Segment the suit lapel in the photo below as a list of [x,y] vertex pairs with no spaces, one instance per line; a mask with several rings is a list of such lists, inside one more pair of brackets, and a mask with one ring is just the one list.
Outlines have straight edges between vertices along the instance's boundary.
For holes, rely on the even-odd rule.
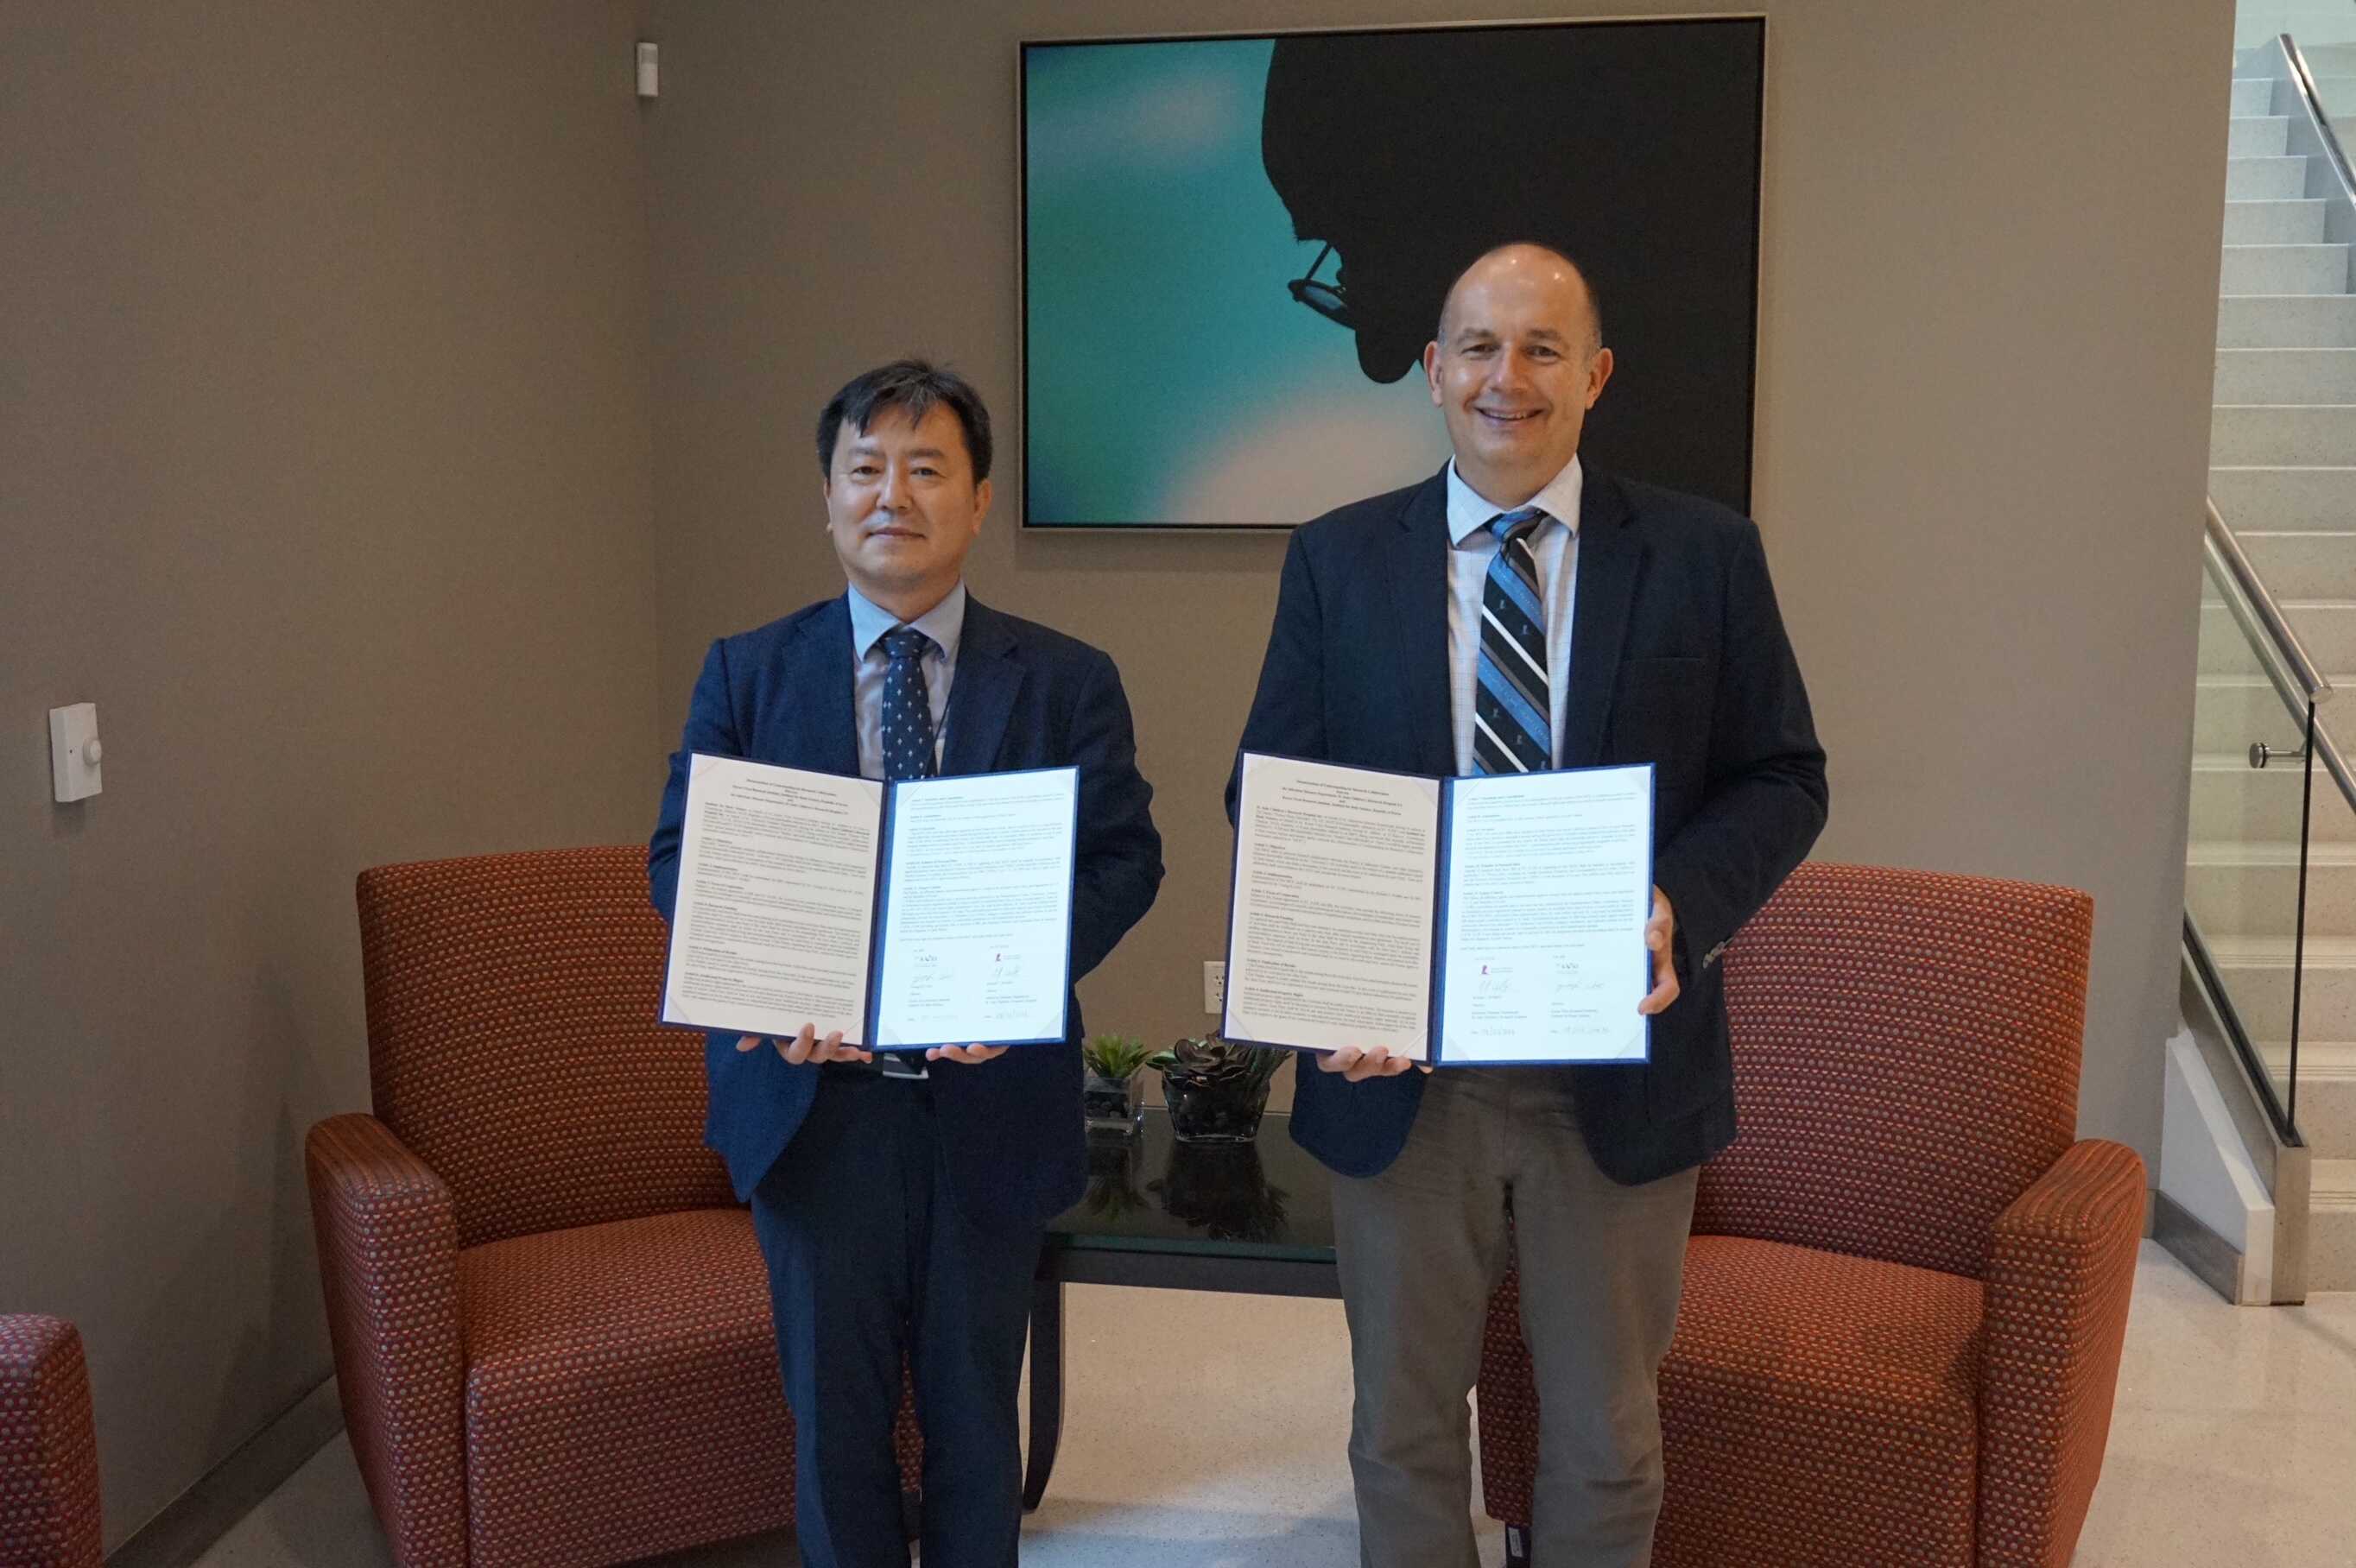
[[1446,521],[1445,469],[1411,496],[1388,539],[1387,564],[1393,610],[1393,642],[1414,769],[1437,777],[1455,773],[1448,673],[1449,540]]
[[1628,525],[1625,503],[1618,485],[1606,475],[1590,470],[1582,488],[1573,614],[1569,682],[1559,763],[1567,768],[1594,765],[1601,757],[1603,735],[1624,644],[1633,595],[1644,551],[1644,542]]
[[763,745],[764,761],[853,777],[860,772],[853,706],[851,635],[847,600],[838,597],[799,624],[784,652],[782,677],[769,692],[760,733],[780,737],[777,745]]
[[1012,656],[1016,644],[1005,618],[972,599],[969,591],[945,722],[941,771],[944,775],[969,775],[991,771],[1000,753],[1014,699],[1024,679],[1023,667]]

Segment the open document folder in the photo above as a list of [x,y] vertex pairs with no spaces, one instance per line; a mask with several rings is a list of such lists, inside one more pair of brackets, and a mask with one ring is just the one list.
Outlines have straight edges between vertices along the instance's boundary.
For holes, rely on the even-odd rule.
[[885,783],[700,754],[691,761],[680,870],[661,1016],[665,1023],[790,1039],[807,1023],[867,1050],[901,1051],[948,1045],[1040,1043],[1066,1039],[1076,829],[1077,770],[1064,768]]
[[1654,776],[1650,764],[1439,779],[1245,752],[1241,763],[1223,1031],[1232,1040],[1297,1049],[1376,1048],[1430,1064],[1645,1061],[1650,1023],[1636,1008],[1652,987],[1652,961],[1644,938],[1652,901]]

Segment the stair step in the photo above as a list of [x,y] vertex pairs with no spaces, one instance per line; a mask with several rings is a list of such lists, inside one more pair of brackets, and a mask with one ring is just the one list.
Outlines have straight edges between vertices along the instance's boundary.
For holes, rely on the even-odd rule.
[[2334,41],[2311,43],[2298,37],[2295,27],[2293,33],[2311,75],[2319,79],[2356,75],[2356,42]]
[[[2356,846],[2356,810],[2340,795],[2326,773],[2319,767],[2310,789],[2299,763],[2280,763],[2263,770],[2252,769],[2246,761],[2246,739],[2242,752],[2218,752],[2195,755],[2191,770],[2188,833],[2198,842],[2295,842],[2300,830],[2303,795],[2311,843],[2319,848]],[[2242,735],[2265,739],[2291,731],[2287,722],[2241,731]],[[2267,698],[2278,714],[2282,706],[2268,691]],[[2203,727],[2205,717],[2196,712],[2196,731]]]
[[2213,402],[2226,404],[2356,404],[2356,347],[2319,348],[2237,348],[2218,350],[2213,383]]
[[[2297,932],[2299,914],[2298,800],[2295,793],[2281,797],[2289,838],[2274,842],[2202,842],[2187,845],[2186,904],[2204,933],[2287,939]],[[2315,841],[2308,848],[2305,907],[2306,932],[2309,939],[2327,938],[2356,942],[2356,843]],[[2329,788],[2328,781],[2318,780],[2319,796]]]
[[[2255,1039],[2289,1038],[2293,943],[2287,938],[2245,937],[2210,932],[2204,923],[2202,932],[2244,1029]],[[2309,935],[2304,956],[2301,1035],[2317,1038],[2356,1039],[2356,940]]]
[[2222,239],[2225,245],[2313,244],[2326,241],[2327,205],[2321,198],[2320,199],[2236,200],[2227,202]]
[[[2300,1041],[2295,1122],[2316,1159],[2356,1159],[2356,1042],[2309,1040]],[[2266,1064],[2278,1093],[2286,1093],[2289,1073],[2289,1051],[2286,1040],[2258,1041],[2257,1053]]]
[[2235,535],[2262,582],[2276,599],[2329,599],[2340,596],[2356,597],[2356,533],[2344,529],[2300,531],[2235,528]]
[[2292,466],[2337,464],[2356,457],[2356,405],[2219,404],[2212,409],[2211,466],[2278,465]]
[[2229,121],[2228,157],[2276,156],[2284,155],[2287,147],[2288,117],[2270,114],[2256,116],[2235,116]]
[[2349,292],[2349,245],[2326,243],[2294,245],[2235,245],[2223,247],[2220,294],[2245,295],[2325,294]]
[[2304,296],[2229,296],[2221,298],[2217,345],[2219,348],[2356,347],[2356,295],[2336,293]]
[[[2263,673],[2245,671],[2228,674],[2204,674],[2198,677],[2194,717],[2193,767],[2196,816],[2204,780],[2221,787],[2246,776],[2254,789],[2276,789],[2284,777],[2296,777],[2297,766],[2249,769],[2246,753],[2251,743],[2261,740],[2278,751],[2296,748],[2302,736],[2299,720],[2292,716],[2285,701]],[[2279,837],[2239,827],[2210,831],[2195,824],[2190,834],[2195,840]],[[2356,700],[2356,676],[2351,682],[2335,700]],[[2237,806],[2227,817],[2237,818],[2244,814]],[[2296,820],[2266,816],[2262,821]]]
[[[2356,667],[2356,600],[2277,598],[2276,603],[2319,670]],[[2199,635],[2199,672],[2210,674],[2263,674],[2240,627],[2223,604],[2202,604]]]
[[2301,531],[2356,531],[2356,466],[2219,466],[2210,470],[2209,491],[2222,517],[2236,532]]
[[2310,1292],[2356,1290],[2356,1158],[2317,1158],[2311,1163],[2308,1272],[2308,1287]]
[[2229,158],[2226,194],[2229,200],[2297,199],[2307,196],[2307,159],[2303,156],[2284,156]]
[[[2288,80],[2266,75],[2237,76],[2233,83],[2231,114],[2235,117],[2281,115],[2299,117],[2304,112]],[[2317,73],[2314,78],[2317,100],[2329,116],[2342,117],[2356,112],[2356,75]]]
[[[2356,1041],[2306,1039],[2299,1043],[2299,1069],[2303,1084],[2309,1077],[2356,1080]],[[2287,1075],[2289,1064],[2289,1043],[2283,1040],[2263,1040],[2255,1043],[2259,1055],[2278,1076]]]

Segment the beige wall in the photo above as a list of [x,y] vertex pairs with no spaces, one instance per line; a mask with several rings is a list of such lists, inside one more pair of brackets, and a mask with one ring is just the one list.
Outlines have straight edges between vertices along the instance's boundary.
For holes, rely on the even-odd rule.
[[[1129,678],[1172,864],[1161,906],[1087,990],[1095,1023],[1163,1039],[1199,1028],[1199,965],[1220,943],[1226,837],[1216,799],[1271,610],[1278,538],[1018,538],[1012,81],[1018,37],[1444,18],[1430,1],[1083,4],[333,4],[9,7],[0,33],[0,1307],[66,1312],[89,1332],[117,1539],[316,1381],[327,1366],[297,1147],[310,1120],[367,1101],[349,879],[382,859],[641,836],[703,643],[834,590],[807,433],[819,400],[846,375],[905,348],[946,355],[974,374],[1001,413],[1004,508],[973,563],[980,593],[1108,647]],[[1795,0],[1772,5],[1759,511],[1834,764],[1826,855],[2043,878],[2092,888],[2100,907],[2084,1124],[2154,1148],[2177,917],[2230,9],[2219,0],[2080,7]],[[78,809],[48,803],[46,708],[100,702],[110,788]],[[646,112],[628,99],[627,48],[641,8],[664,41],[664,99]]]
[[[159,3],[7,5],[0,17],[0,1310],[47,1309],[80,1321],[93,1368],[111,1542],[147,1518],[329,1371],[299,1157],[307,1124],[368,1101],[351,879],[382,860],[637,836],[654,787],[655,645],[640,111],[629,93],[630,4]],[[107,749],[104,795],[73,808],[50,804],[46,709],[96,700]]]
[[[1833,809],[1821,856],[2058,880],[2092,890],[2099,908],[2083,1123],[2154,1153],[2176,944],[2232,9],[2223,0],[2072,6],[1775,0],[1771,14],[1758,511],[1831,758]],[[900,5],[656,3],[667,90],[650,122],[662,743],[672,744],[704,642],[835,590],[807,433],[819,403],[844,377],[904,349],[946,355],[975,377],[1000,416],[1001,510],[970,565],[980,595],[1111,650],[1127,677],[1172,866],[1158,908],[1085,990],[1091,1025],[1166,1038],[1200,1028],[1200,962],[1222,943],[1227,835],[1217,795],[1258,671],[1281,538],[1019,537],[1012,80],[1018,38],[1462,18],[1463,9],[1426,0],[1162,0],[1105,8],[1055,0]],[[1674,14],[1692,6],[1608,1],[1561,14]]]

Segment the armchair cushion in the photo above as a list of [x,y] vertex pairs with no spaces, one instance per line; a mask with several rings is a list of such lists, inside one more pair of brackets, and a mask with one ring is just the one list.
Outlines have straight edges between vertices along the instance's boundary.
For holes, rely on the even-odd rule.
[[[1978,1282],[1933,1271],[1777,1243],[1729,1237],[1695,1237],[1689,1245],[1677,1328],[1661,1375],[1667,1489],[1654,1557],[1657,1566],[1740,1563],[1745,1567],[1902,1561],[1926,1568],[1971,1564],[1978,1442],[1976,1394],[1983,1296]],[[1517,1321],[1517,1280],[1512,1275],[1492,1304],[1479,1391],[1484,1508],[1498,1520],[1529,1521],[1538,1431],[1537,1399]]]
[[1902,1562],[1923,1568],[1970,1565],[1978,1465],[1977,1390],[1983,1301],[1978,1282],[1934,1271],[1772,1242],[1730,1237],[1694,1238],[1676,1334],[1661,1376],[1667,1486],[1655,1557],[1660,1565],[1740,1563],[1750,1568],[1804,1563]]
[[515,1237],[467,1249],[459,1259],[459,1296],[469,1344],[466,1387],[466,1491],[476,1567],[631,1561],[701,1542],[780,1528],[793,1520],[793,1433],[779,1380],[765,1271],[745,1210],[698,1210]]

